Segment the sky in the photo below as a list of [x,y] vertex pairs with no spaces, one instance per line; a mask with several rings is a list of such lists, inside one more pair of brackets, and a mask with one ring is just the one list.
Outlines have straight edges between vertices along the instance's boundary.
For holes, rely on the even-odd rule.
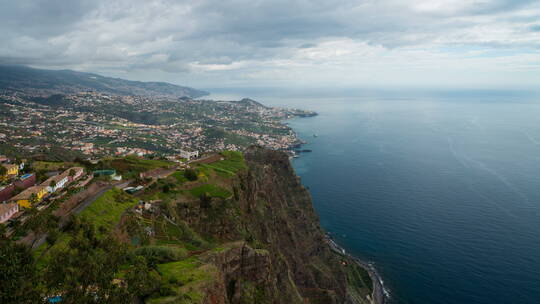
[[540,0],[329,0],[321,1],[297,0],[213,0],[174,1],[170,0],[47,0],[0,0],[0,64],[21,64],[50,69],[72,69],[135,80],[168,82],[202,88],[237,87],[406,87],[481,88],[536,88],[540,82]]

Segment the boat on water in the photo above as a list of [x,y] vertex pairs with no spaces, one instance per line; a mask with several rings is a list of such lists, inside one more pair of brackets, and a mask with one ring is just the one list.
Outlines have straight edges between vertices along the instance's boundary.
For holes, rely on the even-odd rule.
[[314,139],[315,138],[318,137],[318,134],[314,133],[316,134],[313,134]]

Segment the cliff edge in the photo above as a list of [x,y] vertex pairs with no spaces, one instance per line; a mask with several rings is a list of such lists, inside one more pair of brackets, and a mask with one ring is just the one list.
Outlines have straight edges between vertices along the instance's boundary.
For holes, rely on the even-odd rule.
[[314,211],[310,195],[294,172],[286,154],[251,146],[244,154],[247,169],[237,173],[228,184],[222,183],[222,187],[230,189],[233,194],[227,199],[214,198],[205,204],[187,207],[178,203],[170,217],[181,219],[204,239],[210,239],[221,244],[218,248],[200,255],[200,260],[215,267],[215,279],[206,292],[203,303],[371,303],[373,286],[369,273],[350,258],[333,251]]
[[[114,188],[107,191],[61,229],[56,239],[40,246],[34,253],[37,270],[29,281],[44,287],[37,290],[38,298],[60,294],[64,303],[94,303],[98,298],[100,303],[130,303],[134,297],[139,303],[158,304],[172,303],[191,304],[307,304],[356,304],[381,303],[378,280],[373,271],[346,255],[327,237],[321,228],[309,194],[296,175],[286,154],[257,147],[249,147],[245,153],[226,151],[206,157],[190,164],[191,168],[181,169],[177,166],[152,170],[137,183],[145,183],[144,190],[133,194]],[[102,165],[113,168],[122,174],[130,174],[140,165],[156,164],[152,161],[131,158],[104,160]],[[90,265],[83,271],[79,270],[80,265]]]

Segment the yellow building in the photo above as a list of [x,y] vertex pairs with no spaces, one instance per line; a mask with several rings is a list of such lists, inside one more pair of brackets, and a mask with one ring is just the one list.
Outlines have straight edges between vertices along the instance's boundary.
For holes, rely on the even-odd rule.
[[27,189],[10,199],[10,201],[16,202],[20,207],[29,208],[31,208],[33,195],[35,194],[35,202],[33,203],[39,203],[48,192],[46,187],[42,186],[34,186]]
[[3,167],[6,168],[7,171],[5,175],[9,176],[12,175],[18,175],[19,170],[19,166],[14,164],[2,164]]

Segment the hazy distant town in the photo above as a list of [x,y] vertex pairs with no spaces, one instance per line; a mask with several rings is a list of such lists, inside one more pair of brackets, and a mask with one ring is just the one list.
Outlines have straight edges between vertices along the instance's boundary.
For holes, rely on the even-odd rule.
[[278,150],[291,150],[301,142],[292,130],[284,124],[283,120],[297,116],[313,116],[315,112],[267,107],[253,100],[227,101],[199,100],[186,97],[177,99],[160,97],[106,94],[102,92],[84,91],[73,94],[57,94],[42,98],[40,92],[5,90],[0,93],[0,153],[20,155],[48,155],[63,160],[78,157],[89,159],[110,155],[154,155],[166,157],[174,157],[190,152],[205,152],[227,150],[240,150],[252,144]]

